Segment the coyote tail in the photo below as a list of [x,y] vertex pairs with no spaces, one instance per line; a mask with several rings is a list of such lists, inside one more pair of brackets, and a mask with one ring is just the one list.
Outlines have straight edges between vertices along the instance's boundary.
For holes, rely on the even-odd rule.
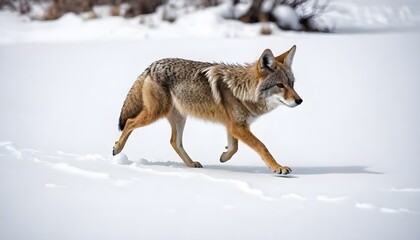
[[148,69],[146,69],[146,71],[140,75],[133,85],[128,93],[123,105],[119,119],[119,130],[121,130],[122,131],[125,127],[126,123],[129,118],[133,118],[137,116],[142,110],[143,109],[142,90],[143,83],[145,79],[148,74]]

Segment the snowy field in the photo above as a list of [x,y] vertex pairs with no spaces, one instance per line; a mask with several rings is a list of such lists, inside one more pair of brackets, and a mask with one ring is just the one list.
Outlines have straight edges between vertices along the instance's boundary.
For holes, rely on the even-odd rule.
[[[34,22],[6,11],[0,13],[0,239],[319,239],[420,239],[420,233],[420,123],[420,67],[420,4],[409,0],[399,2],[374,0],[349,2],[341,0],[336,3],[349,8],[349,14],[330,13],[324,20],[337,23],[337,34],[313,34],[276,31],[269,37],[258,37],[259,25],[249,26],[219,18],[219,8],[188,15],[172,25],[160,22],[156,27],[139,26],[136,21],[107,17],[86,22],[73,14],[49,23]],[[266,47],[279,55],[294,44],[298,45],[293,67],[296,79],[295,88],[304,101],[301,106],[291,109],[281,107],[262,117],[252,125],[253,132],[261,139],[279,162],[292,168],[294,173],[286,177],[272,175],[252,149],[240,143],[238,153],[227,163],[220,163],[219,158],[227,142],[224,127],[192,119],[187,120],[184,137],[184,146],[193,159],[202,162],[204,169],[192,169],[185,167],[170,145],[170,126],[165,120],[135,131],[128,141],[122,155],[114,158],[111,153],[114,142],[119,136],[117,122],[123,101],[134,80],[152,61],[167,57],[178,57],[197,60],[242,63],[255,61]]]

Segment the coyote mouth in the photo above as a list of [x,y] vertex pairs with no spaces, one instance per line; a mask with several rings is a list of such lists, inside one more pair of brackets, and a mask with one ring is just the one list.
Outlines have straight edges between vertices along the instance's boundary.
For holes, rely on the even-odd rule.
[[285,101],[279,98],[279,101],[284,105],[288,107],[293,108],[297,106],[299,104],[294,103],[296,102],[294,101],[291,103],[287,101]]

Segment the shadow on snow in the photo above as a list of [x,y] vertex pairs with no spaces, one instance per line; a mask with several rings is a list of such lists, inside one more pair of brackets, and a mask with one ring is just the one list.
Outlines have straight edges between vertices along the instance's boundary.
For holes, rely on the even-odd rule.
[[[383,174],[380,172],[369,170],[367,166],[318,166],[316,167],[292,167],[292,175],[308,175],[331,174]],[[225,171],[235,172],[242,173],[251,173],[264,174],[271,173],[269,169],[265,167],[251,166],[243,166],[221,165],[204,165],[202,169],[207,169]],[[161,166],[165,166],[179,168],[187,168],[184,163],[180,162],[174,162],[170,161],[164,162],[151,162],[142,158],[140,165]]]

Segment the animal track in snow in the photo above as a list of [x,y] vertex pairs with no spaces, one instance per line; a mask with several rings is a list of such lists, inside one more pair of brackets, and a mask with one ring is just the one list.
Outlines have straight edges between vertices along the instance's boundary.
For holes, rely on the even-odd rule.
[[338,202],[348,199],[348,197],[347,196],[339,197],[328,197],[324,195],[321,195],[317,197],[317,200],[324,202],[335,203],[333,202]]
[[355,205],[356,208],[365,209],[372,210],[378,208],[374,205],[369,203],[361,203],[357,202]]
[[391,188],[390,191],[393,192],[408,192],[415,193],[420,192],[420,188]]
[[57,151],[58,154],[62,156],[74,157],[75,159],[80,160],[106,160],[106,159],[103,155],[99,154],[88,154],[82,155],[78,154],[68,153],[61,151]]
[[379,212],[389,214],[408,213],[415,213],[406,208],[398,208],[398,209],[383,207],[378,207],[373,204],[369,203],[361,203],[357,202],[355,205],[355,207],[360,209],[367,210],[377,210],[377,208]]
[[23,158],[23,156],[22,152],[16,149],[12,144],[12,142],[0,142],[0,147],[4,147],[7,150],[13,155],[18,158]]
[[52,168],[58,170],[69,173],[85,177],[106,179],[110,177],[111,176],[107,173],[98,172],[87,170],[72,166],[66,163],[57,163],[52,165]]
[[290,193],[288,194],[283,195],[280,197],[287,199],[295,199],[303,201],[303,200],[307,200],[307,198],[299,195],[298,194]]
[[389,213],[393,214],[398,213],[411,213],[411,211],[405,208],[401,208],[395,209],[383,207],[379,209],[380,212],[385,213]]

